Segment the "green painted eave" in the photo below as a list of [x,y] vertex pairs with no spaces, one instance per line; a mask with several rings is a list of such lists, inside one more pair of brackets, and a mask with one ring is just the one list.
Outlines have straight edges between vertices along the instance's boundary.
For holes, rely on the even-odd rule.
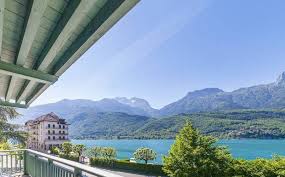
[[[57,81],[62,74],[85,52],[94,44],[126,14],[137,4],[139,0],[68,0],[29,0],[25,1],[13,0],[0,0],[0,100],[0,105],[25,108],[29,106],[35,100],[50,86]],[[85,84],[79,83],[83,86]]]

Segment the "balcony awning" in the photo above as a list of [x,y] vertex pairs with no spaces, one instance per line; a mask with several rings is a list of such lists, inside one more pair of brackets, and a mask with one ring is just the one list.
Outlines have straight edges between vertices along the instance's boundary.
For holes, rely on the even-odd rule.
[[61,75],[91,46],[102,36],[123,16],[139,1],[137,0],[0,0],[0,52],[1,56],[0,61],[0,105],[26,108],[51,85],[56,82]]

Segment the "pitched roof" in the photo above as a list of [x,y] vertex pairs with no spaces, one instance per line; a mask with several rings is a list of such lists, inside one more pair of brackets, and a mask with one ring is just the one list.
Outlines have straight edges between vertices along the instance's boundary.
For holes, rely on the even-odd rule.
[[30,124],[36,124],[43,121],[58,122],[62,124],[66,124],[65,119],[60,118],[59,116],[52,112],[47,114],[46,114],[39,117],[33,120],[30,120],[25,123],[25,125]]

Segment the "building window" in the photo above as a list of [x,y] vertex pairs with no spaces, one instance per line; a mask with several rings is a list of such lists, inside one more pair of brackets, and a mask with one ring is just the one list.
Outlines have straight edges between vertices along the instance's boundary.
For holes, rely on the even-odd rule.
[[48,140],[50,140],[50,136],[48,136]]
[[55,140],[55,136],[53,136],[53,140]]
[[63,131],[63,134],[65,134],[65,131]]
[[53,134],[55,134],[55,131],[53,129]]
[[61,125],[59,125],[59,128],[61,128]]
[[59,131],[59,134],[61,134],[61,131]]
[[50,128],[50,124],[48,124],[48,128]]
[[53,128],[55,128],[55,125],[53,123]]
[[59,140],[61,140],[61,136],[59,136]]
[[65,140],[65,136],[63,136],[63,140]]
[[63,129],[65,129],[65,126],[63,124]]

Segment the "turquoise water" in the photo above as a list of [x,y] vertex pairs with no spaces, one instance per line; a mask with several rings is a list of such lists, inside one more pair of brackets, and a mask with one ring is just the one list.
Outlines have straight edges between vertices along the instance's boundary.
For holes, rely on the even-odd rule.
[[[234,157],[239,158],[250,159],[254,159],[258,157],[271,158],[275,154],[281,155],[285,155],[285,140],[269,140],[247,139],[243,139],[239,140],[235,139],[236,140],[221,140],[217,143],[220,145],[227,146]],[[133,153],[137,148],[142,147],[148,147],[155,150],[157,153],[157,159],[152,163],[161,163],[162,156],[167,154],[170,148],[171,144],[175,141],[171,140],[72,140],[72,143],[79,144],[83,144],[88,147],[99,146],[107,146],[116,148],[117,152],[117,159],[127,159],[131,158]]]

